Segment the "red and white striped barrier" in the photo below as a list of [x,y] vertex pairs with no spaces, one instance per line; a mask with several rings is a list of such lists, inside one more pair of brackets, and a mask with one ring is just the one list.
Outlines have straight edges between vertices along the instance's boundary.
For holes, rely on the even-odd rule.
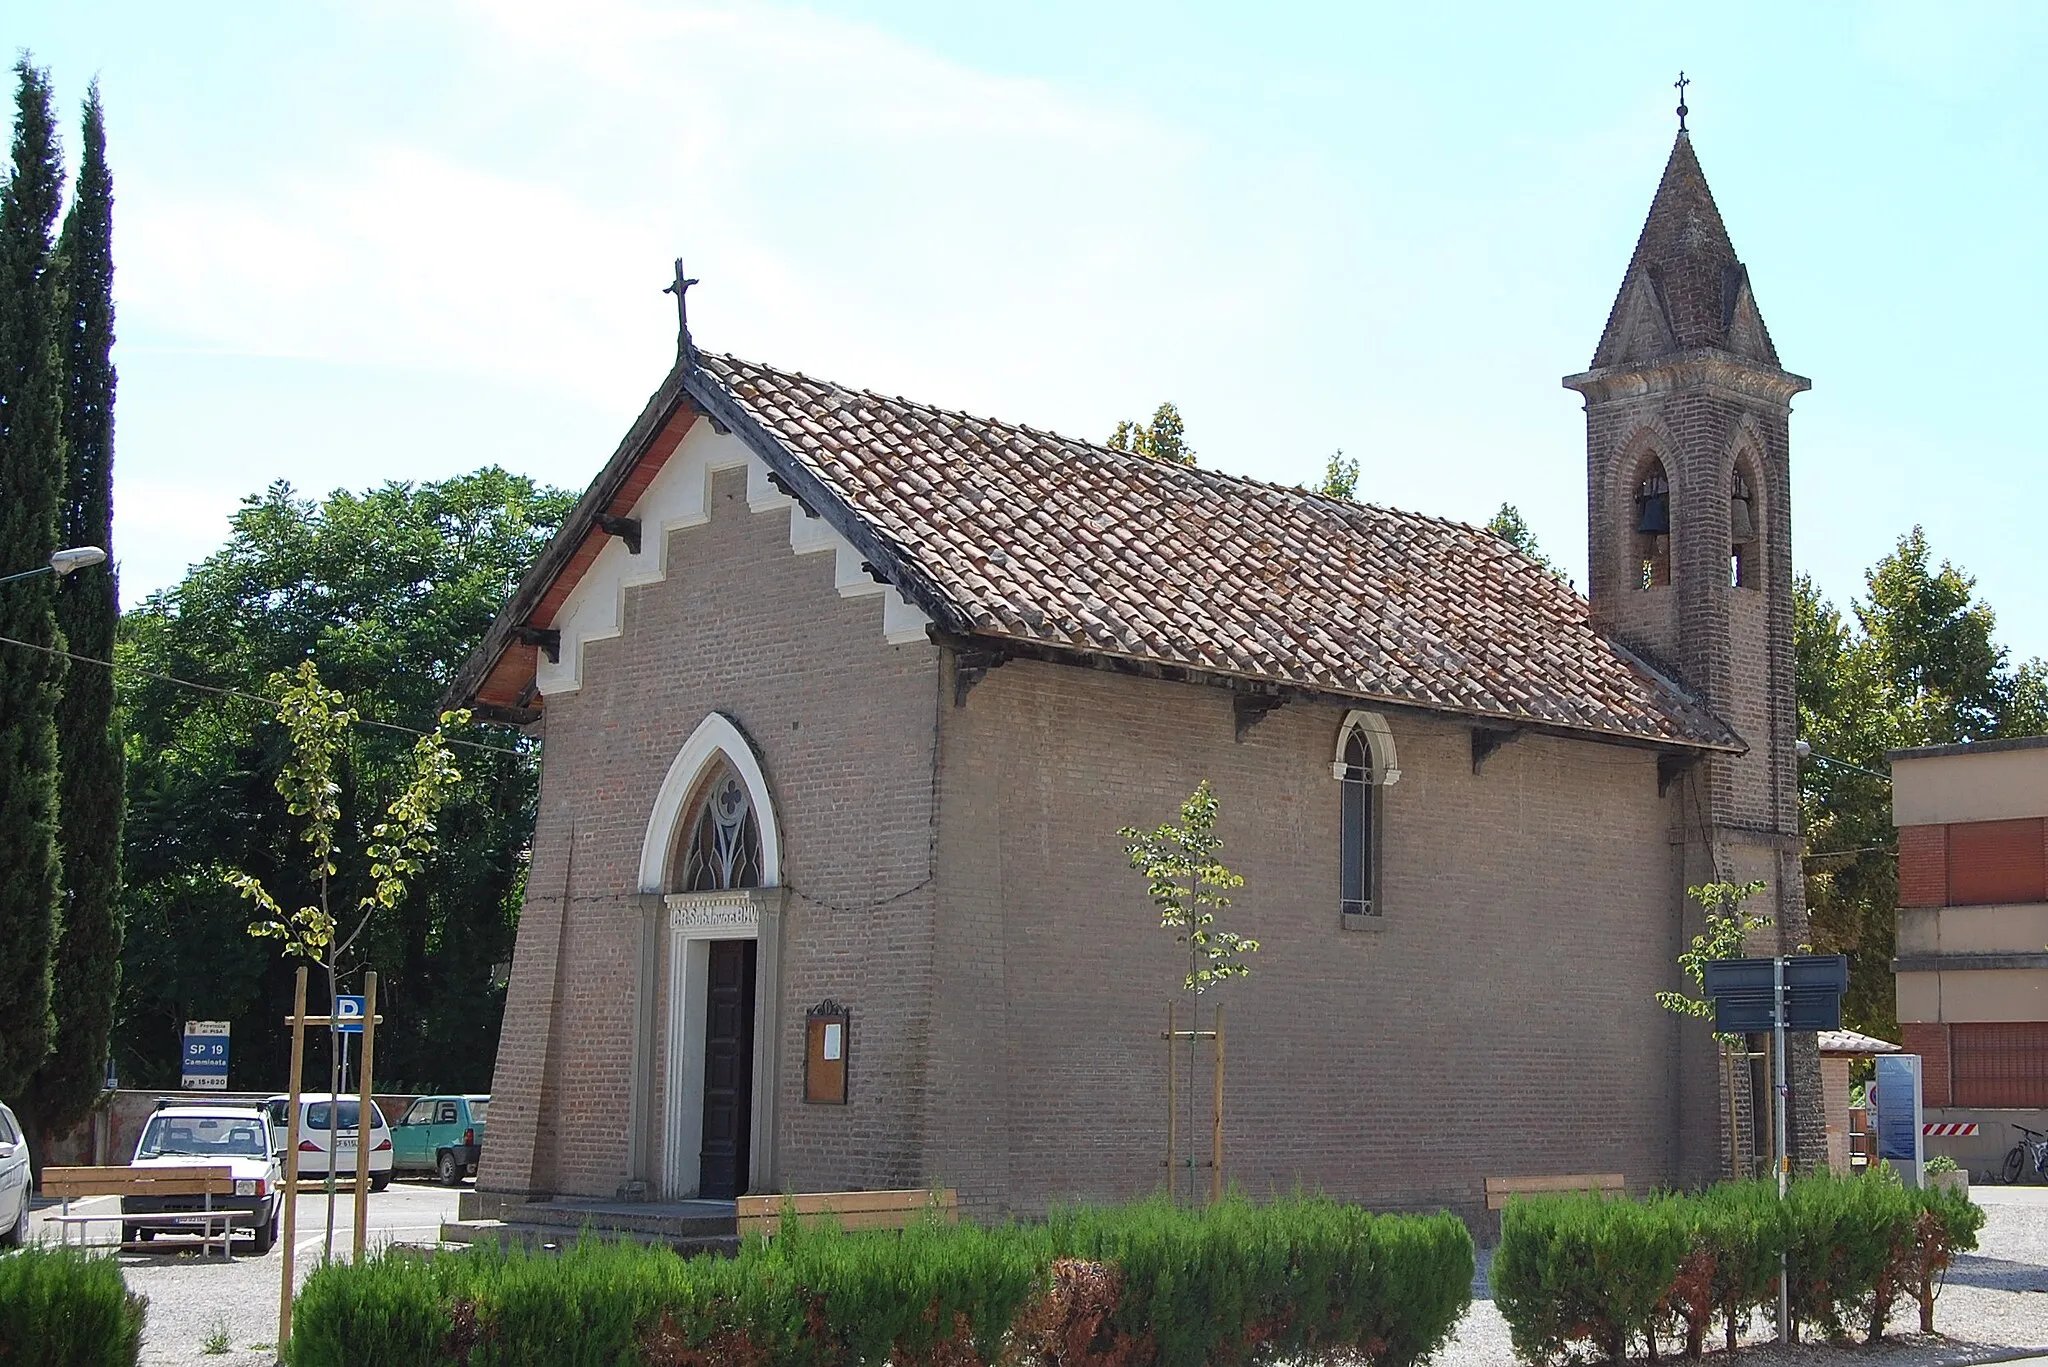
[[1975,1137],[1978,1133],[1978,1124],[1974,1122],[1962,1122],[1958,1123],[1923,1123],[1923,1137]]

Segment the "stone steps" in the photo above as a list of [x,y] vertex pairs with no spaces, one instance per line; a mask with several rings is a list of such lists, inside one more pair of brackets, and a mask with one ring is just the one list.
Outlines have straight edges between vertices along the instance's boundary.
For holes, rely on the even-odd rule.
[[739,1244],[734,1203],[727,1201],[693,1201],[661,1203],[557,1199],[500,1206],[496,1218],[480,1218],[481,1212],[464,1212],[462,1218],[442,1224],[441,1237],[445,1243],[517,1243],[531,1248],[552,1249],[568,1247],[585,1234],[598,1238],[627,1239],[648,1245],[667,1247],[681,1254],[736,1252]]

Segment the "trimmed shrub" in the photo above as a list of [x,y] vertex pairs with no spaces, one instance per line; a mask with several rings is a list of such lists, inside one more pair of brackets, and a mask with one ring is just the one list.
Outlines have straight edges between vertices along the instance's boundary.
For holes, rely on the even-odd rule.
[[89,1255],[78,1249],[31,1247],[0,1259],[0,1361],[11,1367],[130,1367],[137,1362],[147,1300],[127,1289],[117,1262],[107,1257]]
[[316,1269],[300,1293],[289,1357],[295,1367],[454,1362],[474,1367],[647,1364],[663,1367],[989,1367],[1000,1359],[1024,1367],[1179,1367],[1314,1360],[1408,1367],[1445,1341],[1469,1301],[1474,1256],[1468,1231],[1453,1217],[1378,1216],[1328,1201],[1293,1200],[1262,1207],[1236,1198],[1203,1212],[1179,1212],[1164,1202],[1061,1212],[1045,1226],[920,1225],[900,1233],[787,1222],[775,1240],[748,1239],[737,1258],[682,1259],[661,1250],[587,1240],[558,1255],[484,1249],[423,1259],[392,1255]]
[[1715,1317],[1722,1319],[1730,1348],[1753,1311],[1775,1304],[1780,1255],[1786,1255],[1795,1338],[1801,1326],[1815,1326],[1831,1338],[1879,1339],[1902,1295],[1920,1300],[1922,1329],[1933,1331],[1933,1286],[1956,1253],[1973,1248],[1984,1214],[1961,1194],[1905,1190],[1887,1172],[1849,1178],[1820,1174],[1798,1179],[1781,1202],[1773,1182],[1741,1182],[1645,1202],[1607,1201],[1583,1194],[1517,1199],[1503,1212],[1502,1241],[1493,1261],[1493,1289],[1518,1353],[1536,1363],[1562,1360],[1578,1342],[1590,1342],[1612,1362],[1639,1340],[1655,1355],[1657,1334],[1682,1329],[1687,1355],[1698,1358]]
[[1492,1288],[1518,1353],[1533,1362],[1556,1361],[1578,1340],[1591,1341],[1611,1363],[1622,1361],[1632,1340],[1649,1338],[1667,1301],[1688,1248],[1689,1231],[1677,1200],[1641,1203],[1576,1193],[1553,1197],[1512,1199],[1502,1214],[1502,1240],[1492,1267]]

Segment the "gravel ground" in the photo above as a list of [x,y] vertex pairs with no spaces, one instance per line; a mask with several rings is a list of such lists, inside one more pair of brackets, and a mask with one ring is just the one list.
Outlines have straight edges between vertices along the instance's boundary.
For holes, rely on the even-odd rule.
[[[1897,1313],[1885,1343],[1846,1350],[1822,1343],[1780,1348],[1769,1325],[1758,1324],[1735,1354],[1709,1353],[1747,1367],[1835,1367],[1957,1367],[1966,1364],[2012,1361],[2048,1353],[2048,1187],[1991,1188],[1974,1188],[1972,1194],[1988,1213],[1978,1252],[1959,1258],[1937,1300],[1935,1335],[1901,1331],[1918,1323],[1918,1304],[1906,1303]],[[1438,1367],[1502,1367],[1515,1361],[1505,1321],[1491,1302],[1485,1279],[1487,1256],[1483,1254],[1472,1307],[1450,1344],[1434,1359]]]
[[[130,1288],[150,1298],[140,1360],[144,1367],[269,1367],[274,1363],[282,1258],[281,1246],[261,1258],[249,1255],[247,1240],[238,1240],[232,1262],[194,1252],[117,1254]],[[433,1185],[401,1181],[371,1197],[369,1242],[374,1247],[393,1242],[434,1242],[442,1219],[455,1217],[457,1192]],[[320,1257],[326,1213],[325,1196],[313,1194],[300,1196],[295,1282],[301,1282]],[[344,1186],[336,1201],[336,1243],[345,1258],[351,1237],[353,1214],[349,1190]],[[91,1240],[109,1240],[119,1236],[115,1221],[87,1226]],[[57,1227],[38,1219],[34,1236],[55,1242]],[[207,1353],[208,1339],[218,1331],[226,1335],[227,1351]],[[84,1210],[115,1209],[111,1201]]]

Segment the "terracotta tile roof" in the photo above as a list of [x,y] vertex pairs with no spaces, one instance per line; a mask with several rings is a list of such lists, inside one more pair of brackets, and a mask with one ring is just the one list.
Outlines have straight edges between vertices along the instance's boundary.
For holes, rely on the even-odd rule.
[[936,618],[964,624],[972,635],[1179,666],[1339,695],[1678,745],[1740,746],[1720,720],[1593,629],[1585,599],[1541,567],[1481,528],[1334,499],[1210,470],[1177,466],[1030,429],[861,391],[715,354],[700,353],[702,371],[883,542],[941,602],[921,604]]

